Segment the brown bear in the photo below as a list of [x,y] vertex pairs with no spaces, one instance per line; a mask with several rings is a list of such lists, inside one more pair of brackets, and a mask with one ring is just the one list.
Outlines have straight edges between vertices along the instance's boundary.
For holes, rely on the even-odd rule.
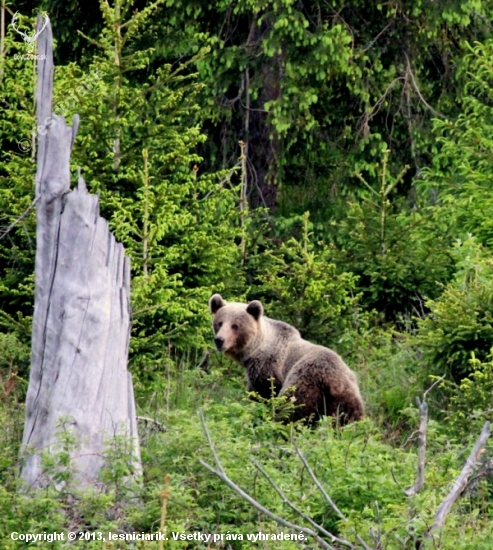
[[214,294],[209,301],[209,307],[213,317],[214,341],[217,349],[236,360],[246,369],[248,383],[247,390],[257,392],[262,398],[270,398],[273,382],[276,395],[281,395],[294,386],[295,410],[291,420],[305,420],[311,423],[325,414],[337,417],[341,425],[364,418],[364,407],[355,375],[337,353],[325,347],[313,344],[303,339],[297,329],[284,322],[266,318],[261,301],[255,300],[247,304],[232,302],[228,303],[218,294]]

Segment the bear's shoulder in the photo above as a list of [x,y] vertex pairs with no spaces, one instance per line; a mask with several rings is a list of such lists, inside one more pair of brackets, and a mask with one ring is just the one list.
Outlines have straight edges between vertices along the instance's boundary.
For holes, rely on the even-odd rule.
[[299,331],[291,325],[285,322],[264,317],[264,328],[266,335],[274,337],[281,340],[287,340],[301,338]]

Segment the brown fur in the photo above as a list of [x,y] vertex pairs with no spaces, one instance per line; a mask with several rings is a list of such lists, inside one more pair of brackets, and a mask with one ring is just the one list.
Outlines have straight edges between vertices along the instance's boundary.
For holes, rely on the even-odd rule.
[[271,397],[271,378],[274,378],[275,395],[282,395],[291,387],[295,387],[294,395],[297,405],[292,420],[304,419],[312,422],[324,415],[338,416],[341,424],[361,419],[364,415],[364,407],[355,375],[337,353],[325,347],[313,344],[303,339],[297,329],[281,321],[273,320],[263,316],[263,305],[256,300],[247,304],[233,302],[227,304],[219,294],[214,294],[209,301],[210,312],[214,315],[213,324],[216,347],[243,365],[246,370],[248,382],[247,390],[256,392],[265,399]]

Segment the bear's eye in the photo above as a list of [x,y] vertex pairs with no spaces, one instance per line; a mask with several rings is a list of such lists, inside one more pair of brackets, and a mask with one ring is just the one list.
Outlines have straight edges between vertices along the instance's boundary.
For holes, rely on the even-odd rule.
[[217,326],[219,327],[217,328],[221,328],[223,324],[223,322],[219,322]]
[[232,327],[232,329],[236,331],[239,328],[237,324],[233,324]]

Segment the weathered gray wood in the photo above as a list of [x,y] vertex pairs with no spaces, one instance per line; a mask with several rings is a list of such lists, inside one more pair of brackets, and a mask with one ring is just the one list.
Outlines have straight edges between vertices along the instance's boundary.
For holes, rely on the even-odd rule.
[[59,438],[57,426],[61,420],[67,421],[80,443],[73,460],[79,485],[94,484],[104,460],[102,454],[110,438],[115,435],[127,435],[133,440],[136,472],[141,468],[132,380],[127,368],[127,362],[130,326],[130,265],[123,248],[109,231],[107,222],[99,216],[99,198],[88,193],[84,180],[80,176],[77,188],[70,192],[70,155],[78,124],[78,117],[74,117],[74,126],[70,128],[62,117],[52,117],[53,63],[51,25],[38,36],[38,52],[46,56],[39,61],[37,101],[39,147],[36,182],[37,206],[37,245],[35,271],[35,304],[33,324],[31,368],[26,407],[26,417],[23,441],[24,464],[21,468],[21,476],[30,486],[42,486],[47,482],[42,469],[40,455],[41,451],[57,452]]
[[469,477],[476,467],[478,462],[479,457],[483,450],[490,433],[490,424],[487,420],[483,426],[481,433],[477,440],[475,445],[461,472],[453,484],[450,491],[442,502],[435,516],[434,522],[428,531],[428,536],[434,531],[443,527],[445,520],[453,505],[466,486]]

